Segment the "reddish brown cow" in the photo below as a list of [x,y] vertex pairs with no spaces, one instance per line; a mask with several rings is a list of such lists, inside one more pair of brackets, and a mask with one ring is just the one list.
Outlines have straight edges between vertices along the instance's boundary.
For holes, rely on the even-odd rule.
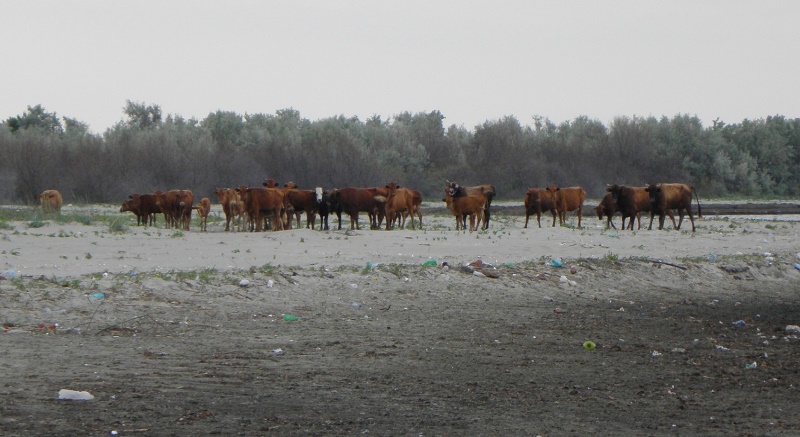
[[132,194],[123,203],[120,212],[124,212],[129,211],[135,214],[137,218],[137,226],[142,225],[148,226],[149,225],[154,226],[156,222],[156,215],[162,212],[160,208],[156,204],[156,196],[153,194]]
[[[489,225],[491,213],[490,210],[492,200],[496,195],[496,190],[491,184],[485,184],[474,186],[465,187],[460,185],[456,182],[447,181],[447,188],[452,196],[457,197],[461,197],[469,195],[480,194],[484,195],[487,199],[487,204],[484,211],[483,224],[483,229],[487,229]],[[461,219],[466,220],[466,216]]]
[[283,229],[287,203],[285,194],[283,190],[268,188],[239,186],[238,191],[245,205],[245,210],[249,217],[249,227],[251,232],[258,232],[262,231],[263,219],[269,217],[271,220],[274,231]]
[[350,225],[351,229],[360,229],[358,221],[359,212],[367,212],[370,217],[370,227],[375,228],[378,223],[376,217],[383,208],[383,204],[387,193],[384,189],[347,187],[332,190],[329,196],[331,203],[341,207],[342,211],[350,217]]
[[185,231],[190,229],[191,216],[194,198],[194,196],[191,190],[171,190],[167,192],[155,191],[156,204],[164,214],[167,227],[173,226],[183,228]]
[[553,195],[560,226],[564,226],[567,212],[576,211],[578,219],[578,228],[581,228],[582,208],[586,194],[585,190],[581,187],[577,186],[573,187],[558,187],[551,185],[545,189]]
[[54,213],[58,214],[63,204],[62,194],[57,190],[44,190],[38,197],[42,210],[47,213]]
[[602,221],[605,217],[607,219],[606,228],[611,228],[616,229],[612,219],[618,208],[617,204],[614,200],[611,193],[609,191],[603,198],[595,209],[598,219]]
[[[396,182],[391,182],[385,186],[388,192],[385,208],[386,222],[386,230],[391,230],[395,220],[399,216],[404,213],[411,214],[411,223],[412,229],[415,229],[414,218],[415,208],[414,199],[414,195],[411,190],[401,187]],[[401,225],[404,229],[405,215],[402,215],[403,219]]]
[[695,232],[695,226],[691,208],[692,194],[693,192],[697,200],[698,218],[702,218],[699,197],[694,187],[688,184],[676,183],[662,183],[660,184],[650,184],[644,189],[648,192],[651,207],[650,214],[650,222],[649,229],[652,229],[653,218],[655,214],[659,214],[659,230],[663,229],[665,214],[668,214],[670,209],[678,209],[679,219],[677,227],[672,225],[679,231],[684,217],[684,210],[686,211],[692,224],[692,231]]
[[317,204],[316,199],[316,192],[313,190],[300,190],[294,182],[289,182],[284,185],[287,200],[293,209],[295,214],[298,228],[300,228],[301,222],[301,216],[302,212],[306,212],[306,228],[314,229],[316,221]]
[[[641,229],[641,213],[651,212],[649,194],[645,191],[646,187],[631,187],[614,184],[608,186],[607,190],[612,197],[613,201],[617,204],[617,210],[622,214],[622,229],[626,229],[625,222],[626,218],[630,218],[630,222],[627,228],[633,230],[634,222],[638,219],[638,229]],[[674,217],[671,211],[667,212],[675,227]]]
[[555,200],[550,192],[545,188],[531,188],[526,192],[525,201],[526,219],[524,228],[527,228],[530,215],[536,214],[538,224],[541,229],[541,216],[543,212],[550,211],[554,220],[552,224],[554,228],[556,220],[556,211]]
[[453,196],[451,188],[446,188],[444,201],[456,219],[456,230],[462,229],[466,229],[466,225],[464,221],[464,217],[469,216],[470,220],[469,232],[477,231],[480,226],[480,222],[485,216],[485,209],[488,203],[488,197],[482,194],[475,194],[467,196]]
[[201,231],[207,231],[207,219],[210,212],[211,206],[211,202],[209,198],[203,197],[198,203],[198,207],[194,207],[198,212],[200,224]]

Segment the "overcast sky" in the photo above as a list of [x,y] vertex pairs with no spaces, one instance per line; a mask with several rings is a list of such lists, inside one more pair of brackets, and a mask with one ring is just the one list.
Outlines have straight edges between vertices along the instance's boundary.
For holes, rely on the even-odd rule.
[[22,114],[28,106],[42,104],[47,110],[88,123],[98,134],[122,119],[126,100],[160,105],[164,113],[200,119],[217,110],[269,114],[291,106],[311,121],[341,114],[365,119],[376,114],[386,119],[401,112],[442,111],[446,126],[454,124],[468,128],[512,114],[524,125],[532,124],[532,115],[542,115],[557,123],[583,115],[608,123],[616,116],[698,115],[707,126],[717,117],[730,124],[777,114],[800,118],[800,28],[800,1],[597,1],[377,1],[193,1],[30,0],[5,4],[0,20],[3,61],[0,70],[0,119]]

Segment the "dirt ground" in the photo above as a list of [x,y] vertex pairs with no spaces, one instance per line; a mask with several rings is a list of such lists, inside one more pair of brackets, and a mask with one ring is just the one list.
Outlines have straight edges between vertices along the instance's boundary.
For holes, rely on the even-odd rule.
[[[260,234],[223,232],[220,221],[211,222],[207,233],[131,226],[123,232],[111,232],[109,225],[49,222],[35,229],[25,222],[10,222],[0,232],[0,319],[7,332],[1,333],[0,436],[125,435],[456,435],[797,435],[800,425],[800,338],[787,325],[800,325],[799,224],[796,217],[707,217],[697,222],[697,231],[617,231],[604,229],[596,218],[584,217],[584,228],[523,228],[524,218],[498,215],[490,230],[473,234],[453,231],[450,217],[426,217],[425,230],[319,232],[304,229]],[[93,401],[58,400],[61,388],[89,392]],[[464,267],[480,259],[482,266]]]

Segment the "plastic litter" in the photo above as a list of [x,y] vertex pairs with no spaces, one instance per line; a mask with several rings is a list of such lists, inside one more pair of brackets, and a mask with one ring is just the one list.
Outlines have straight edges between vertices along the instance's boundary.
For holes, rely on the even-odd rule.
[[754,369],[758,367],[757,362],[754,361],[753,363],[745,364],[745,369]]
[[583,343],[583,348],[586,350],[591,351],[595,350],[596,346],[597,345],[593,342],[591,341],[587,341]]
[[572,274],[576,274],[577,272],[577,267],[575,266],[571,266],[570,269],[570,273]]
[[280,348],[276,348],[278,349],[273,349],[272,352],[277,355],[279,355],[283,354],[284,351]]
[[563,267],[563,262],[558,258],[554,259],[553,259],[550,264],[554,267]]
[[796,325],[788,325],[785,327],[785,331],[790,333],[799,334],[800,334],[800,326]]
[[246,287],[250,285],[250,281],[246,279],[242,279],[239,283],[239,286],[242,287]]
[[269,281],[268,279],[267,286],[268,288],[272,288],[274,286],[274,282],[271,278]]
[[0,274],[0,276],[2,276],[7,279],[15,278],[16,277],[16,273],[14,270],[8,269],[3,271]]
[[737,320],[739,321],[732,322],[732,325],[737,326],[746,326],[746,322],[743,320]]
[[799,263],[795,263],[794,266],[795,269],[800,270],[800,265]]
[[297,321],[298,319],[297,317],[289,314],[285,314],[282,318],[286,321]]
[[58,399],[63,400],[93,400],[94,396],[89,393],[90,392],[84,391],[77,391],[66,389],[59,390],[59,395]]
[[363,306],[362,304],[358,302],[352,301],[350,304],[351,307],[357,308],[361,308]]
[[717,257],[716,253],[712,252],[708,257],[709,261],[717,261]]
[[103,293],[94,293],[90,295],[91,298],[101,300],[105,298],[105,294]]
[[426,266],[435,266],[438,264],[436,260],[427,260],[421,265]]
[[653,350],[651,354],[653,358],[654,357],[661,357],[663,354],[658,351]]
[[474,271],[473,274],[474,276],[479,277],[485,277],[487,276],[483,273],[479,271]]

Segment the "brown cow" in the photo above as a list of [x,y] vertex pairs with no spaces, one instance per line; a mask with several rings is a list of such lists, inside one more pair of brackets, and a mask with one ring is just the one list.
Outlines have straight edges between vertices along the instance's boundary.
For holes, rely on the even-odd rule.
[[156,203],[163,213],[167,222],[167,227],[173,226],[177,228],[179,227],[185,230],[189,230],[190,226],[192,209],[194,200],[194,196],[191,190],[171,190],[167,192],[155,191]]
[[543,212],[550,211],[553,218],[552,226],[555,227],[556,217],[556,209],[555,200],[551,192],[544,188],[531,188],[526,192],[525,201],[526,219],[524,228],[527,228],[530,215],[536,214],[538,224],[541,229],[541,216]]
[[200,224],[201,231],[207,231],[207,221],[211,208],[211,202],[209,198],[203,197],[198,203],[198,207],[194,207],[198,212]]
[[244,227],[245,206],[238,191],[232,188],[215,188],[214,193],[217,197],[223,209],[223,212],[226,218],[226,231],[230,230],[231,221],[234,225],[236,230],[241,231]]
[[402,217],[402,225],[403,229],[405,225],[405,214],[411,214],[411,227],[415,230],[414,217],[416,211],[414,201],[414,193],[409,189],[401,187],[396,182],[391,182],[385,186],[388,191],[385,207],[386,223],[386,230],[391,230],[394,224],[395,219]]
[[443,200],[456,219],[456,230],[462,229],[466,229],[465,217],[469,215],[470,221],[469,232],[477,231],[480,226],[480,222],[485,216],[485,210],[488,203],[488,197],[481,193],[465,196],[453,196],[453,190],[448,187],[445,190],[445,197]]
[[367,212],[370,218],[370,225],[373,229],[379,224],[376,217],[383,208],[383,204],[388,193],[385,189],[348,187],[332,190],[329,196],[331,203],[336,205],[342,209],[342,211],[350,217],[350,229],[360,229],[358,221],[359,212]]
[[301,216],[302,212],[306,212],[306,228],[314,229],[316,218],[317,209],[316,194],[315,190],[300,190],[294,182],[289,182],[284,185],[287,200],[293,209],[295,214],[298,228],[300,228],[301,222]]
[[[638,219],[638,229],[641,229],[641,213],[651,212],[651,208],[649,196],[644,187],[630,187],[615,184],[607,186],[607,188],[617,206],[617,210],[622,214],[622,229],[626,229],[625,222],[626,217],[631,219],[628,229],[633,230],[634,221]],[[674,227],[676,226],[673,213],[671,210],[666,211],[672,222]]]
[[60,210],[63,204],[62,194],[57,190],[51,189],[42,192],[38,197],[39,202],[41,207],[44,212],[49,213],[53,213],[60,214]]
[[679,219],[677,227],[672,225],[679,231],[684,217],[684,210],[686,211],[692,224],[692,232],[695,232],[695,226],[691,208],[692,194],[693,192],[697,200],[698,218],[702,218],[699,197],[694,187],[688,184],[676,183],[661,183],[659,184],[649,184],[645,189],[649,194],[651,208],[650,213],[650,222],[649,229],[652,229],[653,218],[655,214],[659,214],[659,230],[663,229],[665,214],[668,214],[670,209],[678,209]]
[[616,201],[615,202],[612,195],[609,191],[603,198],[595,209],[598,219],[602,221],[605,217],[607,219],[606,228],[611,228],[616,229],[612,219],[618,208]]
[[137,218],[137,226],[141,225],[148,226],[155,226],[157,214],[162,213],[161,208],[156,205],[156,198],[155,194],[132,194],[123,203],[120,212],[124,212],[129,211],[135,214]]
[[[489,225],[491,213],[490,210],[492,200],[496,195],[496,190],[491,184],[485,184],[474,186],[465,187],[460,185],[456,182],[447,181],[447,188],[452,196],[459,197],[476,194],[483,194],[487,199],[487,204],[484,211],[483,224],[483,229],[487,229]],[[466,220],[466,216],[461,219]]]
[[573,187],[560,187],[552,184],[546,188],[553,195],[560,226],[564,226],[567,212],[576,211],[578,219],[578,228],[581,228],[582,208],[586,194],[585,190],[581,187],[577,186]]
[[263,220],[268,217],[271,218],[272,227],[274,231],[283,229],[287,203],[285,194],[283,190],[270,188],[239,186],[238,191],[245,205],[245,209],[249,217],[249,228],[251,232],[258,232],[262,231]]

